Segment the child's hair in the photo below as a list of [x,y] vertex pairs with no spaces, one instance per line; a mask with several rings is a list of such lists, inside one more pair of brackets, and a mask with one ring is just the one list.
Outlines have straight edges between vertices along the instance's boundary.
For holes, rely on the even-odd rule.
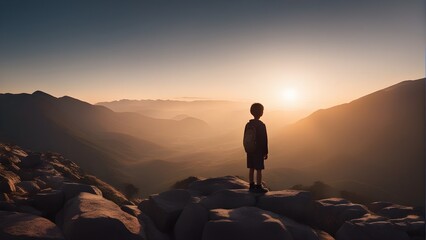
[[264,110],[264,106],[262,104],[258,103],[255,103],[251,105],[250,112],[254,117],[258,117],[262,116]]

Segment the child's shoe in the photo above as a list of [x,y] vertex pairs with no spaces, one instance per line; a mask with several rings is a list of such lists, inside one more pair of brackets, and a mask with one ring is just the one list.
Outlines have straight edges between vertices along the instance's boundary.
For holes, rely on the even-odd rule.
[[250,183],[249,191],[251,192],[255,192],[256,190],[256,185],[254,183]]
[[264,188],[261,184],[256,184],[254,188],[255,188],[255,192],[260,193],[264,193],[268,192],[268,189]]

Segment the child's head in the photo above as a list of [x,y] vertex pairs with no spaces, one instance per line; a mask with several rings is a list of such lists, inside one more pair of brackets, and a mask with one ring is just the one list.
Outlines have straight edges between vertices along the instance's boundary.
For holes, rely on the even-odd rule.
[[251,105],[250,112],[254,117],[255,119],[259,119],[263,114],[264,108],[262,104],[259,103],[255,103]]

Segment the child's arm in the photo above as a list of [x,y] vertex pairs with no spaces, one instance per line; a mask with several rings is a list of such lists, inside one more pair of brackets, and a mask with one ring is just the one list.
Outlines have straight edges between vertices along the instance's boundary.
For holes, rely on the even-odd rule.
[[268,157],[268,140],[266,127],[264,124],[263,130],[264,142],[263,140],[264,145],[263,147],[264,157],[265,161]]

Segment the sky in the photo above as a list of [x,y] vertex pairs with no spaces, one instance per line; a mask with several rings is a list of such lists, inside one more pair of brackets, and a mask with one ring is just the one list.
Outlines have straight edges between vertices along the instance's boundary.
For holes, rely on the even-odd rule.
[[0,93],[19,93],[40,90],[56,96],[68,95],[91,103],[123,99],[217,99],[263,103],[271,108],[284,109],[315,109],[329,107],[350,101],[375,91],[405,80],[422,78],[425,74],[425,51],[426,33],[425,0],[302,0],[260,1],[243,0],[225,1],[62,1],[0,0]]

